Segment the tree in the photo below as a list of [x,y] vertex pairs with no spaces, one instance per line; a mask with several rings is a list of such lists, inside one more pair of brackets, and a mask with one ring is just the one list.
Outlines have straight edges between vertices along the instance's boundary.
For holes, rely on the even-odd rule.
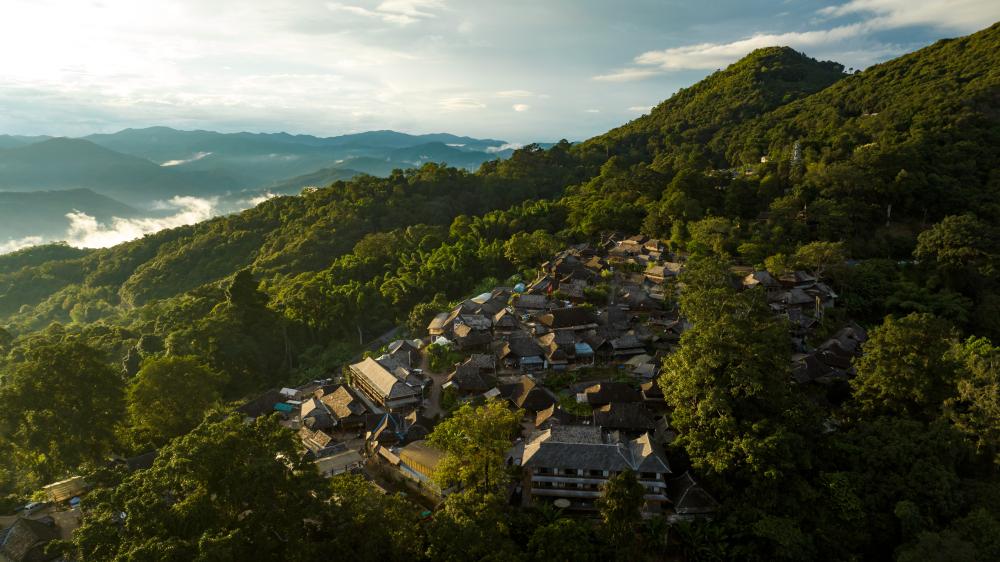
[[207,411],[219,401],[225,381],[223,376],[203,365],[196,357],[170,357],[147,359],[131,382],[127,390],[127,408],[133,428],[141,438],[147,438],[156,444],[162,444],[171,438],[184,434],[199,424]]
[[550,257],[561,249],[562,245],[554,236],[542,230],[537,230],[531,233],[519,232],[513,235],[504,245],[504,254],[511,262],[520,267],[534,267]]
[[497,562],[516,561],[522,558],[517,545],[510,539],[509,512],[502,498],[493,493],[482,494],[474,490],[465,490],[451,494],[445,499],[443,508],[437,511],[428,529],[428,543],[427,556],[433,560],[447,562],[462,562],[473,560]]
[[836,242],[817,241],[800,246],[796,251],[794,258],[796,264],[808,270],[815,278],[820,278],[829,267],[844,263],[846,257],[843,242]]
[[637,547],[636,534],[642,519],[642,510],[645,504],[644,497],[646,490],[633,471],[627,469],[608,479],[602,488],[600,497],[596,500],[595,504],[599,511],[604,525],[603,530],[607,535],[611,544],[619,548],[626,548],[633,553]]
[[329,488],[331,508],[325,512],[331,541],[336,545],[330,552],[336,552],[339,558],[367,562],[408,562],[422,558],[424,547],[424,530],[417,524],[420,508],[398,494],[384,494],[377,491],[364,477],[354,474],[342,474],[331,479]]
[[99,463],[115,444],[114,428],[124,415],[123,381],[96,350],[78,341],[55,334],[47,334],[33,339],[19,352],[23,356],[9,368],[5,384],[0,385],[0,441],[19,467],[22,475],[29,479],[33,476],[44,483],[67,473],[83,463]]
[[444,451],[446,455],[439,464],[434,477],[443,489],[453,486],[464,487],[474,487],[487,493],[500,489],[509,481],[504,457],[510,448],[514,436],[518,433],[523,412],[510,410],[504,401],[490,399],[486,404],[476,407],[466,404],[457,410],[452,416],[438,424],[428,438],[429,442]]
[[938,223],[918,236],[918,243],[913,255],[918,259],[934,261],[941,268],[952,273],[973,271],[983,275],[990,275],[994,272],[1000,258],[996,235],[990,225],[979,220],[970,214],[955,216],[947,216]]
[[942,403],[954,395],[958,364],[949,352],[956,341],[954,330],[950,324],[932,315],[914,313],[902,318],[887,317],[883,325],[873,330],[863,348],[863,355],[855,361],[857,375],[851,382],[854,404],[860,413],[867,416],[883,414],[907,415],[928,421],[941,414]]
[[536,528],[529,541],[528,548],[533,560],[540,562],[588,562],[601,560],[599,545],[595,544],[595,538],[593,532],[588,528],[587,524],[574,519],[560,518],[553,522]]
[[965,433],[975,444],[978,452],[1000,466],[1000,347],[993,346],[991,342],[984,338],[971,337],[962,343],[954,345],[950,353],[961,365],[959,372],[955,396],[945,402],[945,411],[956,427]]
[[317,520],[322,521],[325,507],[315,490],[321,489],[322,479],[310,465],[299,466],[295,436],[270,416],[245,424],[239,415],[231,415],[206,421],[191,432],[161,449],[151,469],[132,472],[116,487],[99,489],[84,497],[82,525],[73,536],[74,553],[82,560],[315,560],[324,550],[324,543],[311,540]]
[[735,292],[727,283],[728,271],[720,261],[695,263],[691,272],[680,277],[686,288],[681,297],[681,313],[694,323],[682,336],[680,350],[666,357],[659,382],[667,402],[673,409],[671,424],[679,433],[677,443],[683,446],[695,467],[701,470],[721,473],[730,472],[765,475],[772,479],[806,461],[799,432],[809,430],[801,409],[792,398],[788,373],[789,359],[787,329],[770,311],[760,291]]

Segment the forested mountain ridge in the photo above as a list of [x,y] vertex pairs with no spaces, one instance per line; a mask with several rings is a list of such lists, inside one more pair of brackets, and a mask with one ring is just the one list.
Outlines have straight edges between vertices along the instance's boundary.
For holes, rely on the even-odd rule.
[[[579,145],[529,146],[473,172],[432,164],[378,178],[363,176],[295,196],[278,197],[238,214],[159,233],[105,250],[81,251],[54,244],[0,257],[0,348],[9,382],[0,386],[0,443],[15,453],[0,462],[0,490],[23,493],[116,451],[141,453],[183,433],[153,432],[138,401],[125,395],[145,365],[179,360],[211,380],[211,392],[190,391],[209,403],[331,374],[359,351],[358,343],[404,323],[416,333],[453,300],[535,275],[538,264],[572,242],[597,240],[611,232],[639,232],[662,240],[688,264],[678,309],[694,326],[664,363],[666,404],[689,429],[673,450],[698,470],[724,504],[718,523],[678,527],[684,556],[693,560],[922,560],[928,554],[987,560],[1000,556],[997,404],[1000,310],[997,159],[1000,154],[1000,24],[967,37],[943,42],[853,75],[785,48],[762,49],[661,103],[651,114]],[[872,331],[853,378],[835,398],[787,383],[787,326],[772,315],[756,290],[735,292],[729,275],[733,265],[765,267],[776,276],[802,267],[818,273],[839,297],[817,330],[828,334],[853,319]],[[503,546],[528,542],[516,532],[518,517],[487,501],[469,501],[476,509],[449,501],[440,519],[473,521],[439,529],[447,541],[479,544],[480,531]],[[212,441],[247,433],[291,447],[274,427],[208,424],[166,446],[170,460],[193,450],[212,458]],[[587,530],[552,531],[566,543],[589,545]],[[54,440],[25,420],[50,420],[63,439]],[[47,384],[60,390],[47,397],[38,391]],[[151,474],[167,480],[170,471],[163,467]]]

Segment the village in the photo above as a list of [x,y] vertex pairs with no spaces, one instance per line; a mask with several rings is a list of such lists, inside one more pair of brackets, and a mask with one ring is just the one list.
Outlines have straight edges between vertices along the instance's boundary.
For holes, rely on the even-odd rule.
[[[541,265],[536,280],[475,295],[434,316],[422,337],[395,340],[345,367],[339,376],[295,387],[270,390],[236,408],[246,420],[275,414],[300,437],[305,457],[324,476],[359,472],[381,491],[402,493],[431,512],[451,490],[439,488],[433,473],[445,454],[425,440],[438,422],[462,404],[498,400],[523,413],[521,436],[511,442],[506,462],[519,476],[509,490],[510,503],[526,507],[544,502],[568,513],[593,517],[604,482],[621,471],[632,470],[646,489],[644,515],[662,515],[672,522],[712,517],[719,504],[693,473],[666,453],[675,436],[658,379],[662,359],[676,349],[689,323],[677,313],[678,276],[684,269],[684,259],[668,252],[661,241],[640,236],[612,237],[597,245],[582,244],[569,247]],[[735,267],[742,289],[763,288],[772,313],[788,319],[793,384],[845,385],[866,333],[851,323],[814,348],[806,342],[838,296],[818,278],[799,270],[776,278],[766,271]],[[24,506],[18,515],[0,521],[0,560],[29,560],[54,539],[66,539],[79,522],[79,498],[89,487],[80,476],[45,487],[46,500]],[[156,452],[115,461],[130,471],[151,467]]]
[[[678,276],[684,269],[683,258],[668,252],[663,242],[641,236],[611,237],[596,245],[582,244],[569,247],[542,264],[534,281],[496,288],[465,300],[433,317],[422,337],[396,340],[344,368],[342,377],[269,392],[239,408],[249,418],[278,412],[299,435],[318,471],[329,476],[352,471],[365,473],[377,487],[401,489],[431,509],[450,491],[438,488],[433,472],[444,455],[425,440],[437,422],[462,404],[499,400],[524,413],[521,435],[511,443],[506,462],[521,474],[509,491],[511,504],[526,506],[544,502],[570,513],[593,516],[603,483],[617,473],[631,469],[647,489],[645,515],[661,514],[673,522],[710,517],[719,505],[688,467],[679,466],[666,452],[674,437],[658,377],[663,358],[675,350],[689,324],[677,311]],[[807,342],[827,311],[835,306],[837,294],[818,278],[800,270],[776,278],[765,271],[733,267],[742,289],[763,288],[772,313],[788,319],[793,384],[843,385],[851,375],[851,364],[867,335],[853,322],[813,348]]]

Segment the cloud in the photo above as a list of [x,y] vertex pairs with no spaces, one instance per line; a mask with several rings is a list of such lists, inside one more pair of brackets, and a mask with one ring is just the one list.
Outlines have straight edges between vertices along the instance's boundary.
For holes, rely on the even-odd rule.
[[704,43],[642,53],[633,60],[636,64],[654,67],[662,71],[693,69],[711,69],[724,67],[755,49],[779,45],[785,45],[800,49],[821,46],[844,41],[859,36],[869,28],[867,23],[858,23],[821,30],[775,34],[755,34],[748,38],[726,43]]
[[631,112],[643,113],[647,113],[652,110],[652,106],[632,106],[627,109]]
[[41,236],[29,236],[18,239],[11,239],[6,242],[0,243],[0,254],[5,254],[13,252],[32,246],[43,244],[44,240]]
[[188,163],[197,161],[202,159],[212,154],[212,152],[198,152],[190,158],[186,159],[173,160],[169,160],[159,165],[162,167],[169,167],[181,165]]
[[831,18],[853,15],[869,18],[876,16],[870,22],[874,27],[887,29],[916,26],[928,26],[938,29],[962,32],[971,32],[1000,19],[1000,4],[994,0],[957,0],[930,2],[914,2],[910,0],[851,0],[843,4],[823,8],[818,11],[820,15]]
[[254,207],[273,198],[278,197],[278,194],[273,193],[269,191],[261,195],[254,197],[249,200],[250,205]]
[[598,109],[592,108],[590,109],[585,109],[584,112],[593,114],[600,113],[600,110]]
[[640,80],[659,74],[657,71],[648,69],[630,68],[626,68],[612,73],[593,76],[592,79],[597,81],[622,82]]
[[[851,0],[843,4],[825,7],[817,12],[825,21],[848,16],[856,17],[857,21],[822,29],[777,33],[756,33],[748,37],[728,42],[706,42],[644,52],[633,59],[633,65],[614,72],[592,77],[596,80],[619,82],[642,79],[664,72],[682,70],[701,70],[723,68],[755,49],[772,46],[786,46],[811,52],[836,50],[836,57],[846,61],[844,54],[848,49],[854,57],[849,59],[854,65],[865,66],[908,50],[898,46],[879,43],[871,37],[878,32],[920,26],[951,32],[971,32],[1000,19],[1000,3],[995,0],[953,0],[949,2],[913,2],[909,0]],[[859,50],[857,44],[860,39],[869,44]]]
[[535,95],[533,92],[526,90],[505,90],[496,92],[496,97],[507,98],[517,98],[532,97]]
[[528,111],[531,107],[531,106],[527,104],[520,103],[518,104],[513,104],[512,109],[516,112],[523,112]]
[[440,102],[440,106],[446,110],[453,111],[480,109],[486,108],[486,105],[477,99],[468,97],[455,97],[445,99]]
[[437,17],[433,10],[438,10],[444,7],[443,1],[435,0],[385,0],[372,10],[361,6],[345,4],[337,2],[328,2],[326,5],[329,10],[346,12],[360,17],[379,19],[386,23],[390,23],[402,26],[406,26],[425,19],[429,19]]
[[158,207],[173,209],[173,214],[158,218],[123,218],[115,217],[107,224],[99,223],[96,218],[85,213],[77,211],[66,214],[69,224],[66,235],[66,240],[71,246],[87,248],[102,248],[111,246],[165,229],[192,224],[209,219],[216,214],[217,198],[206,199],[188,196],[178,196],[161,203]]
[[523,145],[518,143],[505,143],[498,146],[491,146],[485,148],[485,152],[492,154],[501,152],[507,150],[516,150],[522,148]]

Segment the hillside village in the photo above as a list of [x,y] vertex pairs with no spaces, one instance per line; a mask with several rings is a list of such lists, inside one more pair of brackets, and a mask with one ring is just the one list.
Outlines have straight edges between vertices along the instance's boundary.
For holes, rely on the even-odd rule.
[[[568,512],[594,515],[603,484],[620,471],[632,470],[646,489],[644,514],[664,514],[672,522],[712,517],[719,504],[693,473],[666,453],[675,436],[657,379],[663,358],[675,350],[689,322],[678,314],[676,297],[683,289],[677,278],[684,269],[684,257],[669,252],[662,241],[638,236],[606,238],[601,244],[571,246],[540,265],[537,279],[473,296],[434,316],[422,337],[396,340],[344,368],[343,376],[269,391],[237,407],[246,420],[276,414],[299,435],[305,457],[325,477],[351,472],[365,474],[376,488],[403,490],[431,509],[452,490],[440,490],[433,473],[445,454],[425,441],[438,421],[461,404],[500,400],[523,414],[521,436],[511,443],[507,464],[521,468],[521,476],[509,490],[510,502],[527,507],[544,501]],[[771,312],[788,320],[794,383],[832,386],[845,383],[867,334],[851,323],[814,348],[807,343],[838,296],[819,278],[799,270],[776,278],[766,271],[733,267],[742,290],[764,290]],[[68,512],[48,505],[28,523],[9,528],[8,534],[33,534],[36,547],[73,530],[79,516],[77,499]],[[150,466],[156,453],[118,461],[130,471]],[[448,368],[433,370],[431,364],[453,359]],[[73,497],[86,491],[76,478]],[[52,503],[66,503],[64,493]]]
[[[340,381],[317,381],[300,387],[272,391],[239,408],[249,418],[278,411],[297,432],[320,473],[330,475],[359,470],[402,475],[416,491],[432,499],[447,494],[434,483],[433,472],[444,453],[425,442],[437,421],[461,404],[500,399],[524,414],[521,437],[512,443],[507,463],[522,468],[520,481],[510,490],[511,500],[525,506],[541,501],[584,514],[594,512],[594,502],[607,478],[626,469],[634,471],[647,490],[646,514],[662,513],[674,521],[710,516],[717,504],[711,493],[700,486],[696,475],[672,462],[665,448],[675,438],[657,379],[662,359],[674,350],[689,323],[676,312],[677,277],[684,269],[683,257],[668,252],[663,242],[642,236],[610,237],[596,245],[580,244],[565,249],[541,265],[536,279],[476,295],[433,317],[423,337],[398,340],[346,367]],[[835,385],[846,381],[866,333],[852,323],[815,348],[806,343],[828,310],[835,306],[837,295],[824,282],[801,270],[776,278],[767,272],[737,269],[745,290],[763,289],[773,313],[788,319],[790,345],[794,347],[792,373],[796,384]],[[437,360],[451,361],[446,369],[430,369]]]

